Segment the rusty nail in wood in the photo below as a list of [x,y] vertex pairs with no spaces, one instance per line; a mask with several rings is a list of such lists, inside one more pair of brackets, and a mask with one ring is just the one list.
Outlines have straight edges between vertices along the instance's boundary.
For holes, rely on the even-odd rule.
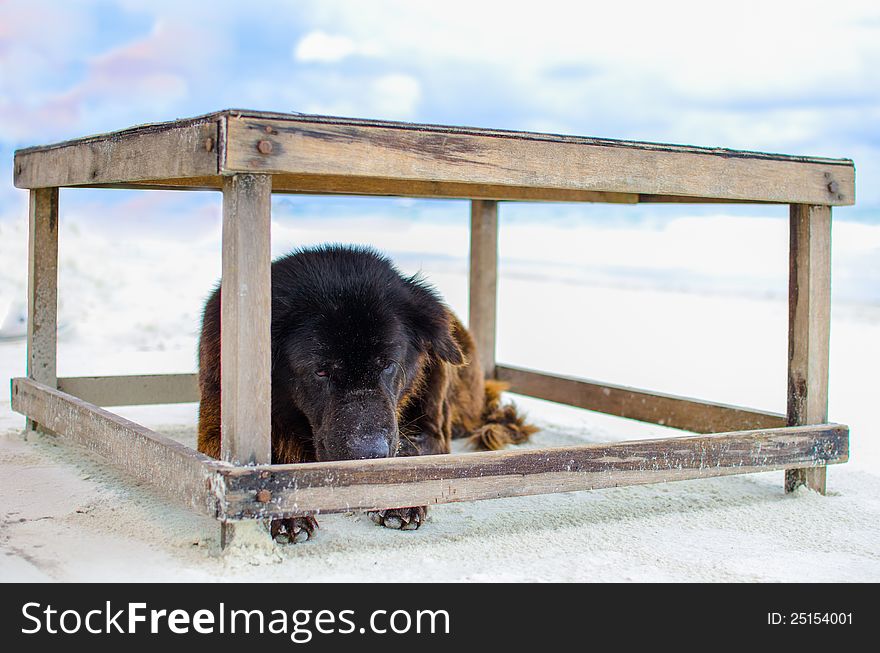
[[257,143],[257,148],[260,153],[265,154],[270,154],[273,150],[273,146],[271,142],[266,140],[262,140]]
[[268,503],[271,499],[271,491],[263,489],[258,492],[256,496],[256,500],[261,503]]
[[832,181],[828,183],[827,187],[830,193],[834,194],[838,193],[839,189],[839,185],[837,181]]
[[267,126],[264,127],[264,131],[268,134],[272,134],[273,132],[273,131],[272,127],[267,125]]
[[214,146],[214,139],[210,137],[209,137],[205,139],[204,144],[205,150],[209,152],[213,150]]
[[271,473],[267,471],[264,471],[260,472],[260,478],[264,479],[269,478],[270,474]]

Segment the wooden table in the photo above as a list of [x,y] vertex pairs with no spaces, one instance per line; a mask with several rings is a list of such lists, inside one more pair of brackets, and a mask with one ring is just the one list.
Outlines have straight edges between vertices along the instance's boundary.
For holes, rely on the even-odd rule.
[[[784,469],[787,492],[802,484],[825,493],[826,465],[848,460],[849,428],[827,422],[831,206],[854,204],[853,161],[543,134],[234,110],[227,110],[195,118],[156,124],[15,152],[15,186],[30,190],[28,377],[12,380],[12,406],[29,418],[29,425],[90,448],[143,483],[224,524],[224,542],[262,519],[310,513],[378,509],[650,483]],[[471,200],[470,297],[469,321],[488,375],[510,383],[513,392],[693,432],[679,437],[619,443],[389,459],[270,465],[270,200],[272,192],[466,198]],[[504,200],[626,203],[673,202],[769,203],[790,205],[790,245],[788,401],[785,415],[515,368],[495,362],[498,202]],[[222,330],[222,458],[219,462],[98,406],[198,402],[196,374],[60,378],[56,374],[58,187],[219,190],[223,193]]]

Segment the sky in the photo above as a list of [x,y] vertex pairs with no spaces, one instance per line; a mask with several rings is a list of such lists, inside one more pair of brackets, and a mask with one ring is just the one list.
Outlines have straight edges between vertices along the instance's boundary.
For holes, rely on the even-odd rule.
[[[20,217],[26,196],[12,187],[12,156],[16,148],[234,107],[537,131],[852,158],[857,168],[857,207],[835,210],[839,219],[880,223],[880,1],[651,2],[491,2],[370,0],[214,2],[106,0],[0,0],[0,220]],[[217,201],[196,193],[182,200],[145,201],[136,193],[118,193],[106,201],[99,191],[76,191],[73,206],[98,207],[100,201],[125,205],[127,211],[193,213],[215,212]]]

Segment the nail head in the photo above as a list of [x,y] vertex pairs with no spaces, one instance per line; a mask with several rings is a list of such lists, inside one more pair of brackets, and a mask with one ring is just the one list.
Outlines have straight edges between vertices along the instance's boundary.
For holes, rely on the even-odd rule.
[[260,153],[265,154],[270,154],[273,150],[273,146],[271,142],[267,140],[262,140],[257,143],[257,148]]
[[256,498],[258,502],[263,503],[268,503],[271,499],[271,491],[263,489],[257,493]]

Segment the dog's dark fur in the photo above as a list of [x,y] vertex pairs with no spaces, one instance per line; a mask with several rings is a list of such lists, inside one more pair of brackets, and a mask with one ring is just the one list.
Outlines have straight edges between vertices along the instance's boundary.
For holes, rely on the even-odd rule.
[[[429,286],[415,277],[404,278],[387,259],[370,249],[334,246],[299,251],[275,261],[272,266],[272,463],[282,463],[449,453],[451,438],[468,438],[476,449],[497,449],[526,440],[536,429],[525,423],[513,406],[500,404],[501,384],[484,380],[472,337]],[[198,449],[218,459],[220,453],[220,293],[217,287],[205,305],[199,354],[200,411]],[[373,515],[374,521],[394,528],[417,528],[425,518],[424,507],[384,511]],[[274,522],[272,534],[298,540],[309,537],[316,523],[309,517]]]

